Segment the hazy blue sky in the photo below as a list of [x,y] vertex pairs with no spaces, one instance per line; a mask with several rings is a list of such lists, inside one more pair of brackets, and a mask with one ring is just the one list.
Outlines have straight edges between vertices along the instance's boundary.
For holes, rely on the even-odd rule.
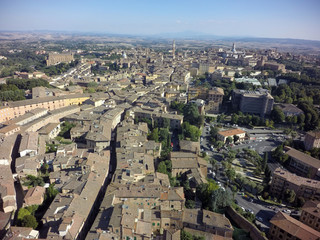
[[273,37],[308,39],[320,40],[320,0],[314,0],[197,0],[118,0],[39,0],[0,0],[0,30],[57,30],[135,34],[155,34],[190,31],[225,36],[240,36]]

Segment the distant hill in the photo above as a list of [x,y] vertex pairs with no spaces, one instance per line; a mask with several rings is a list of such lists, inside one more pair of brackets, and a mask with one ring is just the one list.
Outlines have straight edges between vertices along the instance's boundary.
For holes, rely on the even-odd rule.
[[320,41],[299,39],[279,38],[271,38],[245,37],[237,36],[231,37],[211,35],[198,32],[189,31],[173,33],[165,33],[149,35],[118,34],[98,32],[100,33],[60,31],[51,31],[44,30],[40,31],[25,31],[21,32],[17,31],[0,31],[0,42],[4,43],[13,41],[18,42],[20,41],[25,43],[37,40],[55,41],[64,40],[70,40],[75,41],[79,40],[97,42],[128,43],[132,45],[139,45],[155,47],[159,42],[162,47],[170,47],[172,39],[176,39],[177,47],[181,46],[188,47],[215,47],[219,46],[226,47],[231,47],[233,42],[236,42],[237,48],[262,49],[275,48],[279,51],[314,54],[320,54]]

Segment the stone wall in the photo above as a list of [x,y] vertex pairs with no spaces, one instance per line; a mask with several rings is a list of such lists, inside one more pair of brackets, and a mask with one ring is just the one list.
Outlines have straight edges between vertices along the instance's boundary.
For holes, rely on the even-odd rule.
[[267,238],[261,235],[261,234],[260,230],[242,216],[236,212],[233,208],[229,207],[227,207],[227,209],[226,213],[230,219],[232,219],[240,228],[250,232],[250,235],[251,239],[258,240],[267,240]]

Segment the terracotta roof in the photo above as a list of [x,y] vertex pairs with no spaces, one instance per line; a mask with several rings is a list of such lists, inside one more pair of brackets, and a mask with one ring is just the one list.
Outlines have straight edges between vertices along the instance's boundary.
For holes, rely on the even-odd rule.
[[11,125],[6,126],[0,129],[0,133],[4,134],[8,133],[8,132],[13,130],[16,129],[20,129],[20,126],[19,126],[15,124],[11,124]]
[[218,134],[219,134],[226,137],[240,134],[246,133],[246,132],[240,129],[233,129],[229,130],[219,131]]
[[305,135],[308,135],[314,138],[319,139],[320,139],[320,131],[312,131],[314,132],[309,132]]
[[314,180],[311,179],[298,176],[295,174],[289,172],[289,171],[279,168],[278,168],[273,172],[273,176],[275,176],[283,178],[287,181],[300,186],[306,186],[308,187],[320,189],[320,181]]
[[285,153],[291,157],[296,159],[304,163],[317,169],[320,169],[320,160],[317,159],[312,157],[309,155],[299,151],[293,148],[287,147],[284,149],[289,150]]
[[317,231],[297,220],[293,218],[286,214],[279,211],[270,221],[270,223],[290,234],[296,237],[301,239],[312,240],[318,240],[320,236],[320,232]]
[[308,212],[310,214],[318,218],[320,218],[320,201],[308,201],[303,205],[302,210],[303,211]]
[[40,186],[38,186],[30,188],[25,196],[25,199],[30,197],[34,197],[36,196],[41,197],[43,196],[45,192],[45,188]]

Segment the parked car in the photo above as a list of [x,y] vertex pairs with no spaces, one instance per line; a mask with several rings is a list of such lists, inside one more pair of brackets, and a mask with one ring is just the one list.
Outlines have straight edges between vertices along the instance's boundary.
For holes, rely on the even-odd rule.
[[259,222],[263,222],[263,219],[261,217],[257,216],[256,215],[256,220],[261,221]]
[[291,214],[291,210],[287,209],[283,209],[282,212],[289,214]]
[[254,214],[254,212],[250,209],[246,209],[246,212],[251,212],[249,213]]

